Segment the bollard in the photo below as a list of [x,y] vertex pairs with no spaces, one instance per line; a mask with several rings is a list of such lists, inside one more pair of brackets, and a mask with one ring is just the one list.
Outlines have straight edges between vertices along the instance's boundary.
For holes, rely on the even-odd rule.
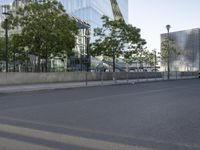
[[129,72],[127,72],[127,83],[129,83]]
[[161,73],[163,74],[163,80],[165,80],[165,72]]
[[88,78],[87,71],[85,75],[86,87],[88,86]]
[[113,78],[114,84],[118,84],[117,83],[116,73],[114,72],[113,74]]
[[100,73],[101,79],[101,85],[103,85],[103,73],[102,72]]

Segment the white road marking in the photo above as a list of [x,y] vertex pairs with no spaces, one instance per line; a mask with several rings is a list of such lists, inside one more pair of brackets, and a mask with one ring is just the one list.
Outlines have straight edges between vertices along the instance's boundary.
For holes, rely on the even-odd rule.
[[[151,142],[155,144],[162,144],[173,145],[181,147],[192,148],[200,149],[200,145],[199,144],[189,143],[184,143],[168,141],[165,140],[157,139],[149,137],[137,137],[121,134],[114,133],[102,131],[95,130],[83,128],[67,126],[68,125],[63,125],[48,123],[43,122],[20,119],[8,117],[4,117],[0,116],[0,119],[3,119],[13,121],[24,123],[26,123],[34,125],[39,125],[51,127],[67,129],[68,130],[78,131],[81,132],[85,132],[93,134],[98,134],[102,135],[113,136],[121,138],[127,138],[140,140],[146,142]],[[1,128],[0,130],[1,132]]]
[[[68,144],[81,147],[94,149],[99,150],[154,150],[152,149],[135,146],[117,143],[100,140],[86,138],[75,136],[68,135],[64,134],[61,134],[50,132],[38,130],[27,128],[20,127],[2,124],[0,124],[0,131],[6,132],[8,133],[20,135],[35,138],[42,139],[54,142],[59,142],[64,144]],[[27,149],[30,150],[38,150],[31,147],[33,145],[29,145],[31,146]],[[20,147],[21,145],[22,147],[23,143],[19,143],[18,143]]]
[[58,149],[47,147],[46,146],[42,146],[35,144],[21,141],[10,139],[0,137],[0,149],[3,150],[58,150]]

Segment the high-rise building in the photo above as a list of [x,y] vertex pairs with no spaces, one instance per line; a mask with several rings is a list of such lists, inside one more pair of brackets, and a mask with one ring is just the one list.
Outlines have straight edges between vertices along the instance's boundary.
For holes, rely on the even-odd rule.
[[[169,33],[169,36],[173,41],[174,48],[178,51],[179,51],[179,55],[177,56],[176,56],[172,53],[170,53],[170,58],[169,56],[170,64],[170,70],[173,71],[198,71],[200,68],[200,28],[196,28],[194,29],[186,30],[174,32]],[[161,34],[161,43],[164,39],[168,38],[168,34]],[[166,68],[166,63],[162,63],[162,67],[165,68]]]
[[68,14],[69,13],[70,14],[86,21],[91,25],[91,32],[93,32],[93,29],[97,27],[101,27],[102,26],[102,22],[101,18],[104,14],[105,15],[112,19],[124,19],[127,23],[128,21],[128,0],[60,0],[64,6]]

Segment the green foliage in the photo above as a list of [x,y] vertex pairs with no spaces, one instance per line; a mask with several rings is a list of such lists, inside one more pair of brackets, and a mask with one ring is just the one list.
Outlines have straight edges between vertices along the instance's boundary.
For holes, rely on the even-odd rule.
[[181,55],[181,50],[179,50],[179,49],[175,47],[175,41],[173,39],[169,38],[165,38],[161,43],[161,61],[162,59],[163,63],[167,63],[168,59],[168,52],[171,58],[171,56],[174,56],[176,58]]
[[22,39],[21,35],[17,34],[12,34],[9,38],[9,57],[10,61],[14,61],[14,59],[21,63],[21,64],[25,63],[25,61],[29,60],[29,58],[27,54],[29,54],[28,50],[26,49],[22,43],[23,37]]
[[135,60],[139,62],[140,63],[145,63],[151,66],[154,65],[155,59],[155,54],[151,52],[145,48],[146,49],[142,49],[138,51],[137,56],[135,56]]
[[103,23],[103,27],[101,28],[96,28],[94,31],[94,35],[96,38],[95,42],[91,45],[91,55],[96,56],[104,56],[113,57],[114,54],[118,59],[118,57],[123,56],[128,60],[136,51],[144,45],[146,44],[145,40],[141,38],[140,33],[140,29],[137,28],[127,24],[122,20],[110,20],[107,16],[103,16],[102,19]]
[[[22,63],[29,58],[25,55],[24,49],[21,45],[20,47],[20,42],[21,38],[18,34],[15,34],[11,35],[8,39],[8,58],[9,62],[12,62],[14,58],[14,54],[16,56],[15,59]],[[5,39],[6,38],[2,37],[0,39],[0,60],[2,61],[4,60],[5,62]]]
[[[12,41],[17,51],[22,52],[26,51],[27,48],[29,52],[34,55],[38,57],[38,65],[40,65],[40,59],[46,59],[46,70],[47,68],[47,59],[54,57],[66,57],[67,55],[72,53],[72,50],[75,46],[76,35],[78,34],[78,29],[76,23],[72,18],[67,15],[62,4],[56,0],[44,0],[41,2],[37,2],[31,3],[22,8],[19,9],[16,14],[12,15],[9,19],[11,22],[12,28],[20,28],[20,32],[14,36],[14,38]],[[37,67],[40,68],[40,66]]]
[[152,52],[148,51],[146,55],[146,61],[145,59],[146,63],[147,64],[151,66],[154,66],[155,64],[155,60],[156,62],[155,57],[155,52]]

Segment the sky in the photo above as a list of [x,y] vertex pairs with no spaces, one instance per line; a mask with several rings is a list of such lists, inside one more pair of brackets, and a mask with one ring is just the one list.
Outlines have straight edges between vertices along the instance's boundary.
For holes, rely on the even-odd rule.
[[129,0],[129,23],[141,29],[141,32],[142,38],[146,39],[147,43],[147,48],[150,50],[157,49],[157,51],[160,51],[160,34],[163,33],[167,33],[166,26],[168,24],[172,25],[171,26],[170,32],[178,31],[183,30],[195,28],[200,28],[200,0]]

